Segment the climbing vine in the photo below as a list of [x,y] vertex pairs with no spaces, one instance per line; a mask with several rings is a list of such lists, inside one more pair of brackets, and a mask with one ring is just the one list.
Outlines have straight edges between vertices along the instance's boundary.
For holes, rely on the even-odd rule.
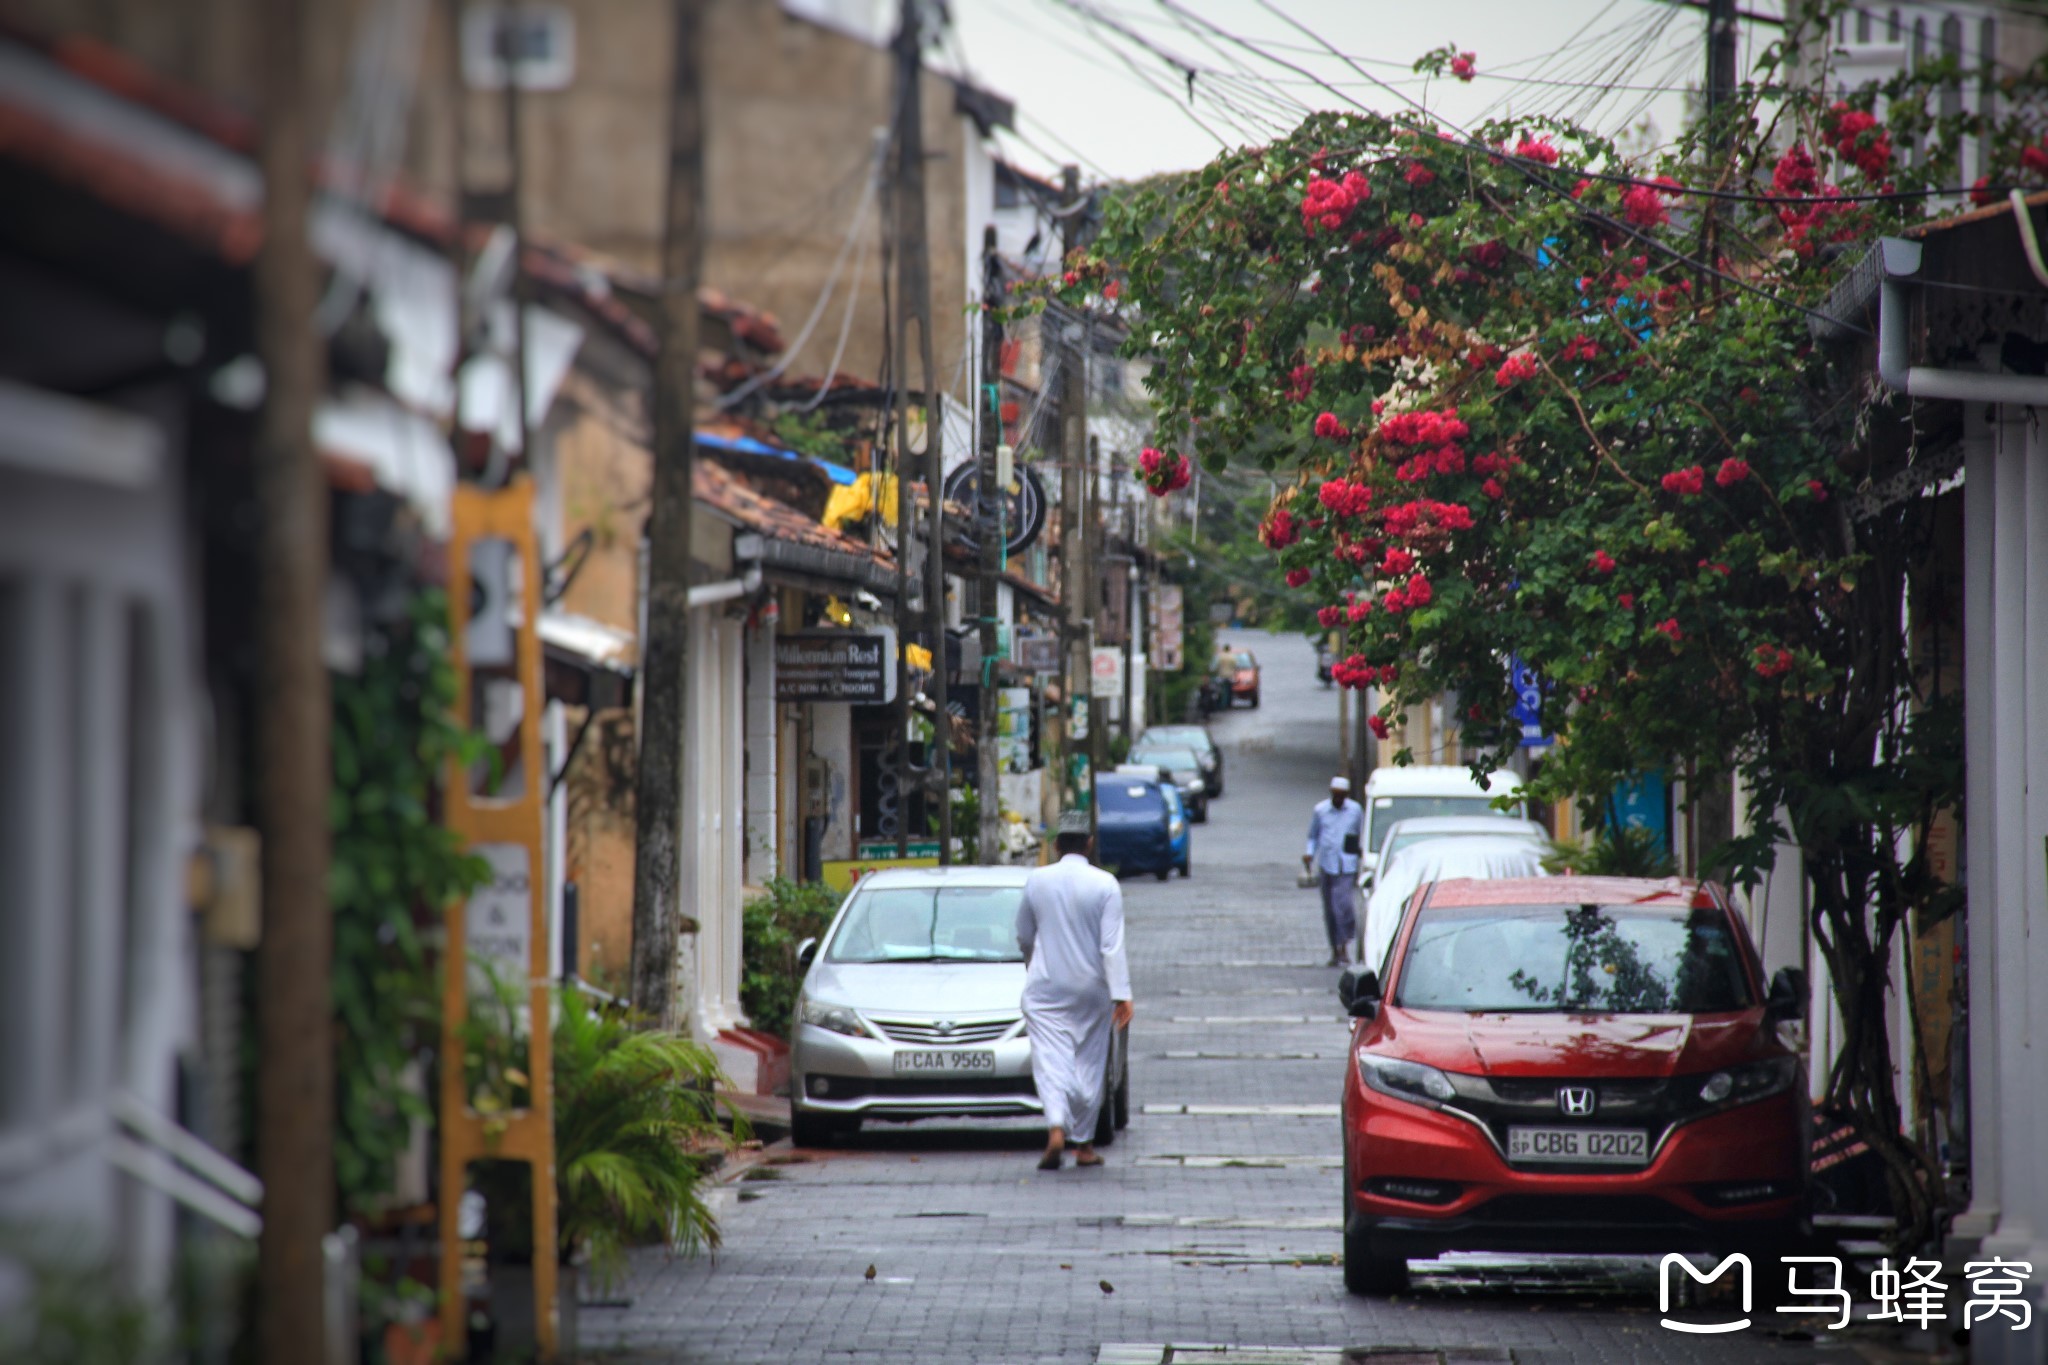
[[372,636],[360,676],[334,679],[333,784],[329,807],[334,846],[330,884],[335,926],[334,990],[337,1082],[336,1175],[345,1212],[363,1214],[392,1188],[396,1160],[409,1141],[413,1123],[432,1119],[425,1081],[408,1082],[407,1072],[438,1037],[440,995],[426,937],[446,905],[467,894],[488,877],[488,869],[438,820],[435,791],[451,757],[474,761],[478,742],[454,724],[455,673],[449,658],[446,604],[438,591],[415,596],[403,621]]

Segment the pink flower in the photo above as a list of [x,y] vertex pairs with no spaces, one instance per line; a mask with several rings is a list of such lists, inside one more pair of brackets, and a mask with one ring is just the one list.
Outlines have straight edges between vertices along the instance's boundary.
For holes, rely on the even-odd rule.
[[1299,588],[1307,584],[1312,576],[1310,571],[1305,568],[1296,568],[1288,571],[1285,575],[1285,582],[1289,588]]
[[1518,353],[1509,357],[1496,372],[1496,383],[1498,387],[1507,388],[1520,381],[1533,377],[1537,372],[1538,367],[1534,358],[1526,353]]
[[1617,562],[1605,549],[1597,549],[1591,559],[1592,567],[1599,573],[1604,575],[1613,573],[1617,566]]
[[1516,146],[1515,155],[1520,158],[1539,162],[1547,166],[1555,166],[1559,159],[1559,151],[1546,137],[1523,137]]
[[1411,228],[1419,228],[1425,225],[1427,221],[1421,213],[1411,212],[1408,221]]
[[1438,177],[1432,169],[1420,161],[1411,161],[1404,172],[1404,180],[1408,185],[1420,188],[1433,183]]
[[1314,385],[1315,371],[1313,364],[1303,363],[1293,368],[1290,374],[1285,396],[1291,402],[1305,402],[1310,395]]
[[1622,199],[1623,214],[1631,224],[1640,227],[1657,227],[1669,221],[1669,210],[1664,200],[1675,193],[1680,186],[1668,176],[1659,176],[1654,183],[1633,185],[1624,192]]
[[1618,595],[1617,602],[1625,609],[1632,610],[1635,604],[1635,598],[1633,594],[1629,593],[1623,593]]
[[1433,587],[1429,580],[1418,573],[1408,580],[1406,594],[1408,605],[1415,607],[1426,606],[1433,598]]
[[1685,496],[1695,495],[1703,491],[1705,478],[1704,469],[1700,466],[1696,465],[1689,468],[1665,474],[1661,480],[1661,485],[1665,491]]
[[1122,289],[1119,281],[1113,280],[1104,285],[1103,295],[1106,300],[1115,301],[1119,296]]
[[2022,149],[2020,156],[2022,164],[2026,169],[2039,173],[2048,172],[2048,141],[2041,144],[2033,144]]
[[1299,539],[1299,530],[1290,511],[1284,507],[1275,510],[1261,533],[1261,538],[1268,548],[1275,551],[1282,550]]
[[1817,188],[1819,181],[1815,160],[1803,143],[1798,143],[1786,151],[1774,168],[1772,182],[1774,191],[1781,195],[1802,195],[1810,193]]
[[1351,433],[1332,412],[1325,411],[1316,418],[1314,425],[1315,434],[1321,438],[1337,440],[1348,439]]
[[1384,718],[1376,714],[1368,717],[1367,724],[1376,738],[1383,740],[1387,739],[1390,731],[1388,724]]
[[1503,485],[1498,478],[1489,477],[1482,483],[1482,492],[1490,499],[1498,500],[1504,497],[1505,490]]
[[1806,484],[1808,490],[1815,501],[1826,501],[1828,494],[1824,485],[1819,479],[1809,479]]
[[1675,643],[1683,640],[1683,633],[1675,618],[1669,618],[1656,624],[1652,629],[1662,634]]
[[1363,174],[1351,170],[1338,180],[1325,179],[1320,173],[1312,173],[1306,186],[1300,210],[1305,232],[1312,237],[1318,226],[1333,231],[1341,228],[1357,205],[1371,198],[1370,183]]
[[1317,612],[1317,618],[1320,625],[1326,629],[1337,627],[1345,618],[1345,608],[1337,605],[1332,605],[1319,608]]
[[1732,457],[1723,461],[1715,475],[1715,481],[1718,486],[1729,487],[1750,477],[1751,469],[1747,462],[1739,458]]
[[1394,548],[1388,550],[1380,566],[1380,573],[1386,577],[1394,577],[1410,572],[1415,562],[1412,554],[1404,549]]
[[1062,284],[1067,287],[1074,287],[1079,281],[1079,277],[1078,272],[1071,270],[1066,270],[1062,276]]
[[1374,602],[1367,598],[1361,598],[1352,602],[1346,610],[1346,616],[1349,622],[1355,623],[1363,621],[1374,609]]
[[1789,672],[1795,666],[1796,658],[1792,651],[1776,645],[1765,643],[1757,646],[1754,651],[1756,673],[1765,678],[1774,678]]
[[1476,70],[1476,54],[1468,51],[1460,53],[1451,60],[1450,67],[1451,74],[1461,82],[1470,83],[1474,77]]
[[1598,344],[1590,337],[1583,334],[1574,336],[1560,352],[1559,359],[1565,362],[1596,359],[1599,352]]

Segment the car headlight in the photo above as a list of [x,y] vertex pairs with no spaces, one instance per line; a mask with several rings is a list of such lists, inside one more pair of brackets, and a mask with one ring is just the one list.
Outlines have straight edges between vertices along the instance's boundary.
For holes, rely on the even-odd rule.
[[807,1000],[802,1005],[801,1018],[803,1023],[845,1035],[859,1037],[869,1037],[869,1031],[852,1008]]
[[1184,828],[1184,823],[1178,816],[1169,823],[1169,834],[1170,838],[1178,838],[1181,834]]
[[1401,1099],[1428,1104],[1451,1100],[1457,1093],[1447,1075],[1439,1069],[1411,1061],[1383,1056],[1360,1048],[1356,1054],[1361,1079],[1368,1088]]
[[1710,1074],[1701,1085],[1698,1095],[1701,1101],[1709,1106],[1728,1107],[1751,1103],[1785,1092],[1798,1083],[1799,1063],[1795,1056],[1783,1056],[1723,1069]]
[[1205,783],[1199,778],[1190,779],[1188,789],[1192,794],[1199,795],[1203,793],[1206,789]]

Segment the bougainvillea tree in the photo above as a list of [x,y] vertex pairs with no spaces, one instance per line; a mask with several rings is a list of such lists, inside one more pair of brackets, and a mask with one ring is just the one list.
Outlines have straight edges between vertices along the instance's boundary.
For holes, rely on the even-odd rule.
[[[1184,180],[1147,186],[1111,206],[1104,233],[1066,283],[1076,295],[1114,279],[1150,369],[1161,444],[1191,450],[1208,469],[1249,461],[1282,477],[1262,530],[1279,575],[1345,636],[1338,681],[1376,690],[1375,734],[1406,704],[1455,690],[1469,741],[1500,764],[1517,744],[1510,656],[1548,680],[1543,725],[1560,740],[1536,781],[1537,797],[1588,799],[1651,767],[1688,774],[1693,794],[1732,779],[1747,791],[1754,829],[1711,857],[1753,882],[1784,838],[1798,846],[1845,1041],[1826,1086],[1885,1164],[1905,1243],[1926,1237],[1943,1202],[1940,1170],[1902,1130],[1887,1026],[1888,969],[1904,926],[1954,909],[1925,856],[1930,820],[1960,799],[1959,713],[1916,668],[1900,623],[1932,529],[1927,499],[1852,508],[1869,423],[1900,421],[1848,360],[1814,344],[1807,324],[1858,243],[1929,214],[1958,174],[1942,147],[1980,133],[2002,149],[1977,197],[2038,180],[2023,101],[1996,128],[1928,115],[1927,83],[1907,78],[1840,103],[1776,93],[1651,165],[1633,164],[1589,130],[1538,117],[1459,131],[1410,113],[1322,113],[1273,144],[1227,154]],[[1449,48],[1421,63],[1439,73],[1473,58]]]

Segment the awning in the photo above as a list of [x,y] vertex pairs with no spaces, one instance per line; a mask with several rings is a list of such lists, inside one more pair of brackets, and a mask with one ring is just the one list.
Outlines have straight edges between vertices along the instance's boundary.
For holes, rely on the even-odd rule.
[[810,457],[745,436],[729,436],[699,431],[696,435],[696,444],[710,448],[810,463],[822,470],[837,484],[848,485],[855,481],[857,474],[853,469],[814,457]]

